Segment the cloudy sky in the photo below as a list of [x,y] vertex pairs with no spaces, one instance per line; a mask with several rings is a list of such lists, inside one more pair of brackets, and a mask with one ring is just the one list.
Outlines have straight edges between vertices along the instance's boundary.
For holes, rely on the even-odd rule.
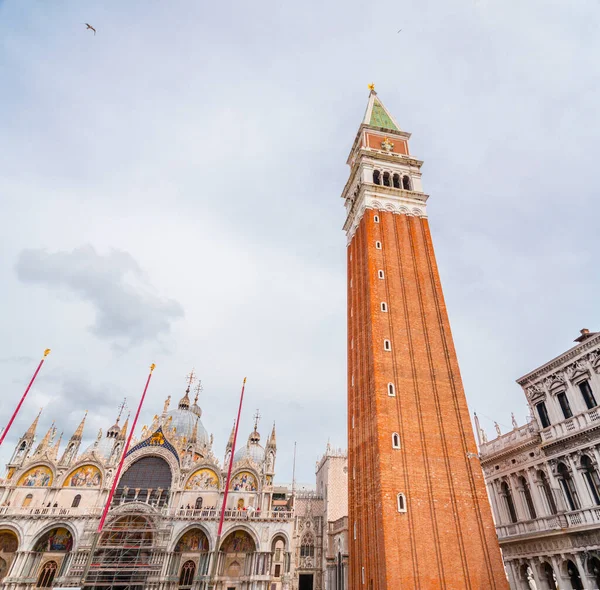
[[[216,455],[222,457],[244,375],[249,378],[241,441],[246,441],[255,409],[260,407],[263,438],[278,421],[278,480],[291,481],[293,444],[298,441],[298,480],[313,481],[314,463],[328,442],[345,447],[345,241],[340,193],[348,174],[345,161],[364,111],[371,81],[404,130],[412,132],[411,152],[425,160],[423,183],[431,197],[428,211],[468,399],[491,434],[493,418],[510,425],[510,412],[525,420],[524,396],[513,380],[571,346],[580,328],[600,329],[598,261],[600,206],[598,202],[600,6],[597,1],[437,0],[315,2],[151,0],[0,0],[0,422],[6,422],[46,346],[53,350],[0,455],[2,461],[42,405],[42,431],[54,420],[68,437],[87,408],[91,411],[85,435],[89,441],[113,422],[121,399],[135,407],[151,362],[157,364],[141,423],[148,423],[169,394],[178,401],[192,366],[203,379],[203,423],[215,436]],[[97,36],[85,30],[84,21],[96,26]]]

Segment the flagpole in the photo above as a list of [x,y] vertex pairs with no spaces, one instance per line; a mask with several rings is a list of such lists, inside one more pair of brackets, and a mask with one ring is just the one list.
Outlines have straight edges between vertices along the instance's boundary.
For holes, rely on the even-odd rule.
[[101,533],[103,527],[116,489],[123,466],[136,426],[137,422],[146,394],[155,366],[155,364],[151,364],[150,369],[143,393],[138,406],[136,414],[125,445],[118,467],[117,471],[114,477],[112,487],[106,502],[104,509],[98,528],[97,532]]
[[94,553],[115,493],[116,489],[123,466],[136,426],[139,415],[145,398],[152,375],[155,368],[154,362],[150,367],[150,371],[138,406],[137,411],[124,448],[122,453],[116,473],[114,477],[110,492],[106,502],[104,508],[98,527],[93,539],[92,544],[86,565],[82,576],[81,583],[83,587],[90,568]]
[[218,554],[224,521],[225,512],[226,508],[232,470],[238,432],[244,395],[246,380],[244,377],[241,393],[231,452],[225,486],[224,494],[219,523],[217,536],[214,548],[214,553],[209,582],[209,589],[215,588],[215,578],[218,558]]
[[46,349],[40,362],[17,406],[6,427],[3,431],[0,437],[0,446],[1,446],[11,427],[26,397],[40,370],[46,358],[51,351],[50,349]]

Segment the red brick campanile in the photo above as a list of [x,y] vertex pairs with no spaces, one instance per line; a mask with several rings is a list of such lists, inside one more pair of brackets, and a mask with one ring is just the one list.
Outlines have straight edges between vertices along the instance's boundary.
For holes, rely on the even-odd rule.
[[350,177],[342,193],[348,215],[344,227],[348,240],[348,369],[349,499],[350,573],[348,590],[420,590],[509,590],[473,434],[426,215],[427,195],[422,192],[421,162],[408,152],[409,133],[403,132],[372,89],[364,118],[349,155]]

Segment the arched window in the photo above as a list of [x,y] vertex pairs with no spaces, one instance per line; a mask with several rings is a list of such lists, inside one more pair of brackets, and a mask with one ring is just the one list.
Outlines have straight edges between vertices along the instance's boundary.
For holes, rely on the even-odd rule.
[[379,170],[374,170],[373,173],[373,183],[379,185],[381,184],[381,175]]
[[81,499],[81,495],[78,494],[73,498],[72,505],[71,507],[74,508],[78,507],[80,503]]
[[195,509],[197,510],[202,508],[203,503],[203,499],[202,497],[198,497],[195,502]]
[[391,351],[391,343],[388,339],[384,340],[384,350],[389,351]]
[[300,557],[314,557],[314,538],[309,534],[305,534],[301,542],[301,546]]
[[585,380],[578,384],[580,391],[588,409],[591,409],[597,406],[597,403],[593,394],[589,381]]
[[568,506],[570,510],[575,510],[579,509],[579,501],[574,482],[568,469],[564,463],[559,463],[557,470],[559,475],[559,479]]
[[388,395],[391,396],[395,396],[395,387],[393,383],[388,383]]
[[581,460],[581,465],[583,468],[583,473],[590,490],[593,499],[596,505],[600,505],[600,479],[597,471],[589,457],[584,455]]
[[588,561],[588,565],[587,565],[589,573],[593,575],[595,579],[596,583],[600,588],[600,560],[597,556],[592,556]]
[[517,521],[517,517],[511,491],[509,485],[504,480],[501,485],[502,494],[504,498],[511,522],[516,523]]
[[159,499],[158,506],[162,506],[168,502],[172,478],[171,470],[168,463],[162,457],[150,456],[146,456],[133,463],[127,470],[120,479],[115,497],[115,501],[123,499],[126,502],[146,502],[149,494],[149,490],[155,490],[159,489],[164,490]]
[[543,562],[541,568],[541,574],[543,578],[547,583],[550,590],[557,590],[557,581],[553,570],[551,565],[547,562]]
[[566,566],[567,566],[567,570],[573,590],[585,590],[577,567],[574,562],[568,559]]
[[402,493],[398,493],[397,496],[397,508],[398,512],[405,512],[407,511],[406,500],[405,495]]
[[552,514],[557,514],[557,509],[553,494],[549,484],[548,479],[546,475],[543,471],[539,471],[537,475],[541,483],[541,488],[551,513]]
[[531,590],[537,590],[537,586],[535,584],[535,580],[533,572],[529,564],[523,564],[520,569],[521,578],[525,583],[527,588]]
[[391,186],[390,180],[390,176],[389,172],[384,172],[383,177],[383,185],[388,187]]
[[37,582],[36,587],[41,588],[51,588],[57,571],[58,566],[57,562],[53,561],[47,561],[44,565],[40,574]]
[[383,270],[379,270],[378,273],[378,278],[380,279],[384,279],[384,272]]
[[536,404],[536,406],[542,427],[542,428],[546,428],[550,426],[551,422],[550,421],[545,403],[543,401]]
[[395,173],[393,176],[393,184],[394,188],[401,188],[400,182],[400,178],[399,174]]
[[573,415],[572,411],[570,407],[570,404],[565,392],[560,392],[556,396],[560,406],[565,419],[570,419]]
[[385,302],[381,302],[381,311],[383,312],[387,312],[387,304]]
[[398,433],[393,433],[392,438],[392,445],[394,449],[400,449],[400,437]]
[[382,249],[382,245],[380,241],[376,241],[375,245],[376,247],[376,249]]
[[379,223],[379,217],[378,215],[374,215],[374,221],[375,223]]
[[403,188],[406,190],[411,191],[412,189],[411,185],[411,181],[409,177],[407,176],[403,176],[402,180]]
[[181,570],[179,581],[179,589],[188,588],[192,586],[196,569],[196,565],[194,561],[188,559],[184,564]]
[[33,495],[31,494],[27,494],[27,495],[24,499],[22,505],[22,507],[27,507],[31,504],[33,497]]
[[529,486],[527,481],[522,475],[519,479],[519,482],[522,488],[530,518],[533,519],[537,518],[536,512]]
[[18,448],[12,461],[16,463],[17,462],[23,458],[26,452],[27,448],[27,442],[25,441],[24,440]]

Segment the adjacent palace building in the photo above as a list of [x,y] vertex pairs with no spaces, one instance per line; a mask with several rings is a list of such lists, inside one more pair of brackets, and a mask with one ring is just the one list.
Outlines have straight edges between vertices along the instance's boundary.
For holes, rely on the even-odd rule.
[[367,109],[349,154],[350,175],[342,194],[346,209],[348,300],[348,387],[350,563],[349,588],[372,590],[488,590],[508,588],[462,383],[430,234],[421,177],[422,162],[408,151],[410,134],[402,130],[371,87]]
[[[197,399],[191,403],[188,389],[175,408],[170,409],[170,397],[126,455],[123,471],[102,536],[94,535],[126,442],[127,426],[116,421],[87,448],[80,448],[84,434],[85,418],[65,445],[55,438],[54,424],[36,445],[37,419],[19,440],[9,463],[6,478],[0,481],[0,587],[9,590],[68,587],[101,590],[195,589],[236,590],[347,590],[347,455],[329,448],[316,468],[316,485],[311,489],[275,484],[277,446],[275,426],[263,445],[256,420],[254,429],[231,456],[233,432],[221,463],[213,453],[213,440],[202,423]],[[233,471],[221,545],[214,547],[227,470],[231,461]],[[217,560],[216,579],[210,580],[211,562]]]
[[489,441],[479,427],[481,461],[494,512],[501,547],[513,590],[600,589],[600,406],[600,334],[582,330],[574,347],[519,379],[531,411],[531,420],[521,427],[513,421],[513,430]]

